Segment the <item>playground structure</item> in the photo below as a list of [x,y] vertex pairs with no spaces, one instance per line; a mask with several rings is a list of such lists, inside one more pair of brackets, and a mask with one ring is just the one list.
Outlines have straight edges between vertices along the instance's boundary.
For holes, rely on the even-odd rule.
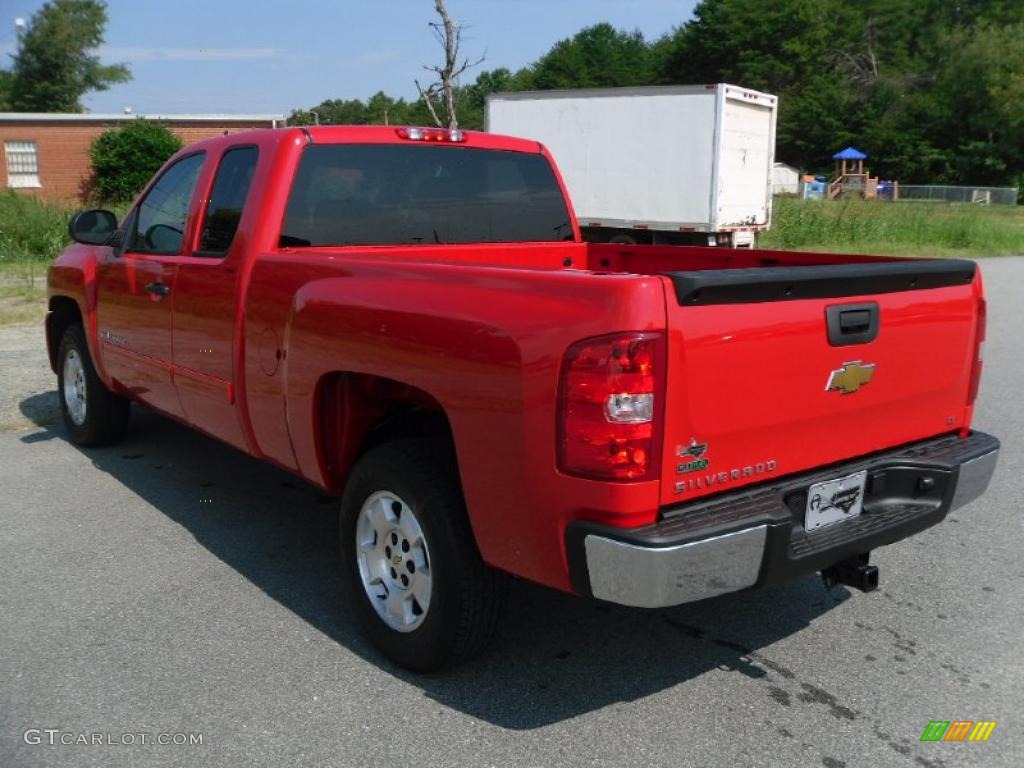
[[828,199],[834,199],[841,196],[856,195],[866,199],[874,199],[878,197],[879,177],[872,177],[863,164],[868,155],[849,145],[832,156],[836,163],[835,176],[828,182],[827,193]]
[[1015,187],[960,186],[921,184],[903,184],[895,180],[884,180],[871,176],[864,163],[868,156],[854,147],[849,146],[833,155],[835,170],[833,177],[802,175],[798,193],[800,197],[807,200],[858,197],[865,199],[876,199],[891,202],[915,202],[952,203],[982,205],[1017,205],[1021,190]]

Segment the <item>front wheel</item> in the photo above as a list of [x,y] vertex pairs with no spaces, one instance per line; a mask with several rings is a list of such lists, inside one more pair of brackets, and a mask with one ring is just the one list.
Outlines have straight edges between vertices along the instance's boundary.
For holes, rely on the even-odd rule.
[[58,390],[62,414],[71,442],[84,446],[98,446],[115,442],[123,436],[128,424],[130,404],[128,400],[109,391],[98,377],[90,355],[82,326],[75,324],[68,327],[62,336],[58,353]]
[[393,661],[412,670],[424,672],[463,661],[480,651],[496,630],[507,592],[507,576],[487,566],[482,560],[470,529],[454,464],[445,445],[433,440],[408,440],[386,444],[370,451],[355,465],[343,498],[340,525],[342,559],[360,621],[373,643]]

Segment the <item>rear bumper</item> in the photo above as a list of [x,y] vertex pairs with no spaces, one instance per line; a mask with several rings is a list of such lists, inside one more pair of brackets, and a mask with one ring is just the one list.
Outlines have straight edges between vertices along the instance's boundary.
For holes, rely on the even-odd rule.
[[[639,528],[622,529],[579,521],[567,527],[566,544],[572,583],[576,592],[620,604],[641,607],[662,607],[692,602],[722,594],[781,581],[823,569],[847,558],[905,538],[940,522],[949,512],[979,497],[986,490],[997,463],[1000,442],[988,434],[973,432],[966,438],[940,437],[688,505],[663,509],[660,522]],[[809,485],[866,469],[868,478],[862,515],[807,533],[802,524]]]

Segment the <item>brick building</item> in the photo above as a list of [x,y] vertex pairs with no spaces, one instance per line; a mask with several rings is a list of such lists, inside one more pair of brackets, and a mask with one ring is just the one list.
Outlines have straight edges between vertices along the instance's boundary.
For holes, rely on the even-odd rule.
[[29,113],[0,113],[0,144],[3,148],[4,158],[0,165],[0,189],[10,188],[24,194],[33,194],[52,202],[80,203],[90,174],[89,150],[93,140],[104,131],[138,118],[143,118],[164,123],[187,144],[206,138],[258,128],[276,127],[284,124],[284,115],[202,115],[190,114],[168,115]]

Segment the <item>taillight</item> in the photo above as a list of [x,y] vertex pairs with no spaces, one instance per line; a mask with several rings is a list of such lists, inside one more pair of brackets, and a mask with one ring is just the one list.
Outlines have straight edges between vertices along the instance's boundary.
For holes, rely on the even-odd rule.
[[414,141],[435,142],[453,142],[457,143],[465,141],[465,135],[461,130],[455,129],[407,127],[396,128],[396,134],[401,138]]
[[661,423],[664,404],[665,348],[663,334],[634,332],[589,338],[570,346],[564,359],[560,385],[558,447],[559,470],[567,473],[605,480],[643,480],[656,478],[659,472]]
[[974,359],[972,367],[967,405],[972,405],[975,401],[978,393],[983,365],[983,350],[987,327],[987,308],[985,299],[979,297],[977,304],[977,325],[974,348]]

